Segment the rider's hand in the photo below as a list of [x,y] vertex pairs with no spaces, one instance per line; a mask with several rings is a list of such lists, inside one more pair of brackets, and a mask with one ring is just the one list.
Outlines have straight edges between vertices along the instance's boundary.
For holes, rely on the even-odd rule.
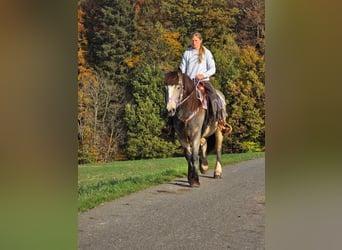
[[199,81],[200,80],[204,78],[204,75],[203,74],[200,74],[196,75],[196,77]]

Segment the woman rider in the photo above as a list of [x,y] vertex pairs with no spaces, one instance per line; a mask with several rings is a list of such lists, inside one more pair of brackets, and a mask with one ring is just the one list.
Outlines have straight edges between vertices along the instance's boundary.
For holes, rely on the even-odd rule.
[[[209,81],[210,77],[215,74],[216,70],[215,62],[211,51],[202,45],[203,38],[199,32],[194,32],[191,36],[191,45],[183,54],[181,62],[179,67],[183,74],[187,74],[193,80],[202,82],[211,102],[215,120],[219,123],[222,133],[225,134],[230,128],[228,124],[225,121],[226,114],[221,100],[216,91],[212,85]],[[171,126],[170,134],[173,135],[173,129]],[[174,123],[168,121],[169,126]]]

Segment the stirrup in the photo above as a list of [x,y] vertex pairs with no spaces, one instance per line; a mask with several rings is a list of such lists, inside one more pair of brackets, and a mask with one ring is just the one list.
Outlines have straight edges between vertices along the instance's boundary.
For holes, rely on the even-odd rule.
[[231,133],[232,131],[232,126],[225,121],[223,119],[221,122],[220,120],[218,126],[221,131],[223,135],[227,135]]

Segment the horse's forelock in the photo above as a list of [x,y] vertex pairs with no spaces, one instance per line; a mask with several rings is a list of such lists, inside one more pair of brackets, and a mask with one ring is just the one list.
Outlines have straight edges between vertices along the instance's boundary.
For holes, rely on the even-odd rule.
[[182,77],[182,83],[184,90],[184,96],[188,96],[189,97],[187,101],[182,105],[191,111],[195,111],[198,107],[199,105],[199,101],[194,93],[195,93],[195,85],[193,81],[185,74],[183,74],[179,71],[173,71],[166,73],[164,76],[164,84],[167,86],[172,86],[180,84],[179,77]]
[[173,72],[169,72],[165,74],[164,81],[165,85],[177,85],[178,83],[178,75],[177,71],[171,71]]

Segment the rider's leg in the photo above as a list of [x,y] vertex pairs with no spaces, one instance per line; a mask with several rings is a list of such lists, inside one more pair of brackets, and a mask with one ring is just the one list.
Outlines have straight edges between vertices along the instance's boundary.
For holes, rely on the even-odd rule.
[[215,120],[218,121],[219,126],[223,134],[227,134],[231,132],[232,128],[231,127],[226,121],[227,114],[223,106],[224,105],[221,99],[214,88],[210,82],[206,82],[205,81],[204,86],[209,97],[211,101],[212,108],[214,115]]

